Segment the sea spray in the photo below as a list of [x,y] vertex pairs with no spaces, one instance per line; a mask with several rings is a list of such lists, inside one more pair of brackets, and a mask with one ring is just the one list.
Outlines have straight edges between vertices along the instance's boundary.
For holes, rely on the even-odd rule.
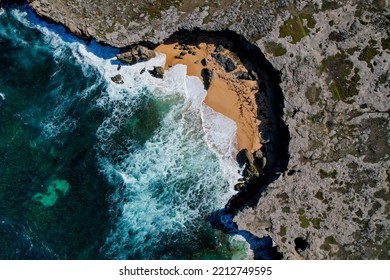
[[[219,153],[218,148],[224,145],[213,144],[213,139],[206,134],[201,116],[206,93],[198,77],[186,77],[186,66],[176,65],[166,72],[163,80],[155,79],[141,69],[164,64],[164,57],[160,55],[156,59],[134,66],[122,66],[121,73],[128,90],[120,91],[113,89],[114,93],[108,95],[109,101],[103,103],[112,102],[115,113],[105,120],[98,133],[109,152],[103,151],[102,165],[106,166],[105,172],[113,184],[117,185],[116,194],[111,197],[115,212],[119,216],[104,248],[111,258],[189,258],[194,257],[206,247],[219,247],[213,237],[213,230],[207,222],[207,218],[211,211],[222,207],[233,193],[229,181],[233,181],[237,173],[224,174],[222,167],[228,155]],[[138,106],[143,106],[141,113],[155,116],[147,120],[157,124],[146,137],[136,137],[137,126],[147,126],[144,116],[137,115]],[[222,143],[230,144],[236,128],[225,118],[227,125],[223,125],[216,130]],[[118,143],[118,136],[127,132],[133,141],[125,141],[126,136]],[[230,139],[222,139],[224,127],[234,127],[225,135]],[[210,235],[206,240],[199,239],[197,234]],[[218,115],[220,124],[224,124],[223,117]],[[113,86],[123,89],[123,84]],[[112,149],[120,144],[120,149]],[[209,146],[217,147],[214,151]]]
[[[48,68],[42,78],[45,86],[28,109],[21,113],[29,117],[24,120],[27,126],[35,127],[34,138],[29,140],[30,148],[37,149],[48,146],[40,158],[42,175],[29,174],[36,181],[25,204],[30,210],[30,222],[39,217],[40,235],[46,244],[60,251],[59,256],[82,258],[84,254],[68,255],[72,251],[71,244],[78,249],[77,240],[67,240],[77,232],[81,239],[84,235],[78,227],[82,220],[58,226],[68,231],[68,236],[63,237],[67,244],[61,245],[62,241],[49,238],[59,231],[48,226],[55,221],[55,210],[68,220],[75,219],[73,209],[93,202],[94,192],[103,182],[93,174],[99,170],[111,187],[108,198],[110,221],[106,229],[98,232],[106,233],[97,256],[118,259],[148,259],[231,258],[239,252],[246,252],[247,246],[243,241],[231,242],[232,238],[212,228],[208,220],[210,213],[224,206],[233,193],[232,184],[238,178],[237,165],[234,160],[235,148],[235,123],[214,112],[203,103],[206,92],[198,77],[186,77],[186,66],[178,65],[166,72],[164,79],[156,79],[146,71],[165,63],[165,55],[159,55],[150,61],[130,66],[122,65],[114,58],[119,50],[100,46],[93,42],[87,44],[65,32],[62,27],[49,25],[36,18],[28,9],[11,8],[11,19],[31,30],[34,37],[21,37],[10,27],[4,32],[9,40],[20,46],[29,46],[31,40],[38,40],[31,55],[39,55],[41,51],[51,55],[57,67]],[[31,198],[34,193],[45,191],[47,171],[48,167],[53,173],[57,172],[72,185],[67,195],[62,197],[47,211]],[[67,73],[61,71],[65,59],[79,70]],[[118,74],[122,76],[124,83],[119,85],[112,82],[110,78]],[[96,209],[96,222],[105,208],[90,205],[88,209]],[[28,69],[36,66],[27,60],[24,66]],[[86,247],[84,256],[91,258],[91,251]],[[10,98],[10,102],[15,102],[13,96],[2,90]],[[95,217],[90,217],[88,222],[93,223]],[[91,223],[91,228],[99,226]],[[45,225],[42,221],[51,221]],[[90,159],[83,163],[84,158]]]

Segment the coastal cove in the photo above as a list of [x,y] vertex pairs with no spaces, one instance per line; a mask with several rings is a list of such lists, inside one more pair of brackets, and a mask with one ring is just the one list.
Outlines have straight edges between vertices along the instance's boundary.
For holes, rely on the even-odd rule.
[[[68,34],[60,27],[40,22],[27,7],[5,6],[5,16],[18,16],[17,20],[29,28],[37,28],[48,38],[46,42],[61,41],[51,49],[70,49],[76,63],[88,67],[82,69],[83,76],[87,72],[95,73],[93,79],[99,81],[99,85],[88,85],[97,92],[83,96],[80,100],[96,103],[93,108],[96,122],[88,133],[95,133],[100,147],[92,143],[82,151],[92,159],[98,157],[97,170],[103,208],[95,211],[103,213],[101,219],[106,220],[105,229],[101,229],[101,235],[96,241],[92,254],[69,254],[69,248],[61,254],[36,255],[37,258],[91,258],[128,258],[132,259],[169,258],[177,259],[184,258],[246,258],[267,259],[280,258],[270,238],[258,238],[247,232],[239,231],[233,220],[239,210],[257,203],[268,184],[276,179],[287,168],[289,133],[283,121],[283,96],[279,87],[279,75],[259,49],[234,32],[179,31],[168,38],[159,46],[146,42],[141,44],[154,47],[157,53],[166,51],[167,57],[159,55],[149,61],[127,66],[114,57],[124,50],[101,46],[94,41],[84,42]],[[253,96],[255,121],[250,121],[250,127],[258,129],[247,140],[235,141],[236,125],[227,119],[228,115],[223,108],[218,109],[218,96],[213,100],[207,99],[204,84],[199,83],[204,77],[197,69],[196,78],[187,76],[192,70],[181,65],[180,61],[173,62],[164,46],[179,47],[183,45],[203,45],[215,48],[220,45],[236,55],[243,68],[252,77],[248,80]],[[47,192],[42,190],[39,197],[50,196],[49,187],[58,194],[60,200],[72,194],[75,182],[61,181],[57,174],[46,182]],[[156,79],[148,72],[157,66],[166,68],[164,79]],[[162,217],[164,223],[171,228],[160,225],[161,234],[156,240],[149,232],[157,230],[155,222]],[[9,93],[0,87],[0,91],[4,95],[2,107],[13,101]],[[237,169],[241,169],[244,180],[237,193],[232,189],[240,177]],[[77,128],[64,128],[63,134],[75,132],[79,134],[77,121],[69,120]],[[154,149],[168,142],[173,146],[163,146],[164,150],[135,150],[142,147]],[[176,174],[193,174],[199,174],[181,177],[181,183],[172,181]],[[168,199],[172,204],[164,208],[157,199]],[[114,83],[111,78],[120,73],[123,83]],[[2,217],[9,228],[15,227],[14,221]],[[152,183],[156,188],[152,193],[144,195]],[[58,142],[58,135],[49,135],[52,131],[44,135]],[[183,209],[182,198],[188,199],[188,209]],[[190,159],[211,163],[202,166]],[[218,113],[209,110],[203,106],[203,101]],[[177,147],[198,143],[183,150]],[[149,207],[153,207],[156,213],[150,216]],[[250,153],[238,152],[243,148],[249,149]],[[140,239],[136,243],[129,242],[129,238]],[[149,229],[139,228],[147,222]],[[234,236],[244,237],[251,250],[242,239]],[[145,152],[153,152],[149,159]],[[159,242],[167,245],[160,247],[156,246]],[[35,258],[27,254],[23,258]],[[197,65],[203,65],[199,58]],[[200,182],[195,189],[194,182]],[[213,91],[212,81],[209,90]],[[177,186],[185,187],[178,191]],[[133,138],[126,139],[130,133]]]
[[[0,158],[2,166],[0,181],[0,241],[6,256],[22,255],[31,244],[41,255],[56,258],[146,258],[195,258],[372,259],[389,259],[389,233],[390,123],[388,1],[343,0],[251,1],[244,0],[116,1],[46,0],[0,0],[1,11],[0,48]],[[140,56],[141,62],[128,66],[122,58]],[[43,247],[51,249],[58,256],[42,252]]]

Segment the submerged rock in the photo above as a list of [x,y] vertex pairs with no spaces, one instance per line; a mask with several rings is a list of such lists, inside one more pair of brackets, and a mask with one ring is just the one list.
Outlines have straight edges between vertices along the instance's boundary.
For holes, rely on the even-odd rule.
[[115,83],[119,84],[123,84],[124,82],[121,75],[119,74],[116,75],[112,77],[111,76],[111,80]]
[[143,46],[137,45],[136,46],[132,46],[127,52],[117,55],[118,59],[123,62],[131,65],[139,62],[146,61],[147,61],[156,56],[155,52]]
[[164,68],[160,66],[156,66],[151,70],[149,70],[149,73],[156,78],[158,78],[162,79],[164,76]]
[[70,187],[69,183],[65,180],[55,180],[51,181],[47,189],[46,193],[38,193],[34,195],[32,199],[35,201],[42,203],[43,206],[47,207],[51,207],[55,204],[59,197],[59,194],[65,195],[69,192]]

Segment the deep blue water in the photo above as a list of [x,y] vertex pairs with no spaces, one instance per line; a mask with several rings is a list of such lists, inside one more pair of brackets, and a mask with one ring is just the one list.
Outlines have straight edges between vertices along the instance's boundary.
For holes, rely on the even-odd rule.
[[[80,41],[64,31],[61,27],[49,25],[41,21],[26,7],[6,6],[0,20],[0,259],[226,259],[247,257],[247,245],[212,228],[208,219],[212,212],[223,207],[232,194],[232,184],[237,176],[237,167],[230,159],[225,147],[211,131],[216,124],[225,128],[233,125],[219,116],[215,116],[202,106],[203,88],[195,78],[187,78],[183,67],[175,67],[161,81],[140,70],[162,63],[161,56],[148,63],[118,68],[114,49]],[[126,80],[123,85],[114,84],[109,78],[119,73]]]

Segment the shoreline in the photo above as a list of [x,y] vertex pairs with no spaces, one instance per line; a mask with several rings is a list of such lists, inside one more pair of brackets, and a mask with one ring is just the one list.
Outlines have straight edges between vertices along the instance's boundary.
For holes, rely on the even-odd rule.
[[[223,41],[220,44],[202,43],[191,45],[172,43],[164,43],[157,46],[154,50],[155,52],[165,54],[166,58],[165,71],[176,64],[182,64],[187,66],[187,75],[199,77],[208,92],[203,103],[215,111],[234,121],[237,126],[237,130],[236,134],[237,142],[236,147],[238,152],[245,149],[253,153],[261,148],[259,128],[260,122],[257,117],[257,106],[255,96],[257,89],[257,81],[251,80],[239,79],[234,76],[236,72],[247,73],[245,67],[234,53],[222,47]],[[212,55],[218,54],[231,59],[237,67],[233,71],[227,72],[217,61]]]

